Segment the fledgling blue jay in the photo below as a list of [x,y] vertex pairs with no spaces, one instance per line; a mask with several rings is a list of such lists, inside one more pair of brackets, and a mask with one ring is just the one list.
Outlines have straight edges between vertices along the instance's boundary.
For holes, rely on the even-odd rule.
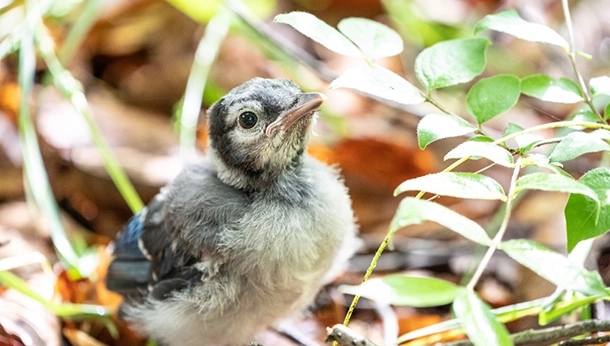
[[315,113],[325,98],[321,93],[305,93],[290,80],[255,78],[235,88],[211,107],[208,113],[209,135],[208,157],[199,163],[188,166],[141,211],[130,220],[116,240],[107,281],[107,287],[129,297],[121,308],[125,318],[133,323],[139,331],[165,345],[242,345],[249,342],[254,334],[277,322],[300,311],[310,304],[321,286],[334,277],[357,248],[356,228],[350,198],[337,170],[315,160],[305,153]]

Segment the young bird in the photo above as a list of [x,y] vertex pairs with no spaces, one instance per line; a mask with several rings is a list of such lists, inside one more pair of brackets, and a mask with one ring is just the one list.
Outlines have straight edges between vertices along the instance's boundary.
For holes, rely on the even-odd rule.
[[242,345],[250,341],[254,334],[303,309],[311,303],[320,287],[335,276],[358,246],[355,223],[349,196],[337,170],[315,160],[305,153],[315,113],[326,96],[319,93],[305,93],[290,80],[255,78],[235,88],[210,108],[208,113],[209,135],[209,155],[202,162],[187,167],[140,212],[131,219],[117,238],[107,280],[107,287],[128,297],[120,312],[141,332],[167,345]]

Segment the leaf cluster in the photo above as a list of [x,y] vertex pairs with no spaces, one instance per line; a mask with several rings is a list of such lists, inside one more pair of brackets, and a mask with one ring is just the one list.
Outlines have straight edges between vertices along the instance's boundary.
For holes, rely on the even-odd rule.
[[[421,306],[437,306],[451,303],[459,324],[475,345],[512,345],[512,341],[503,323],[513,317],[516,309],[506,313],[495,312],[479,298],[474,288],[494,252],[501,249],[510,257],[557,286],[560,299],[529,305],[524,309],[539,314],[540,323],[545,324],[565,314],[599,299],[607,299],[608,291],[597,272],[585,270],[581,263],[527,239],[503,240],[517,196],[527,190],[558,191],[570,194],[565,212],[568,253],[579,246],[589,250],[591,239],[604,234],[610,227],[610,203],[606,194],[610,189],[610,169],[603,167],[593,169],[577,180],[562,169],[562,163],[588,153],[609,150],[608,104],[598,108],[594,106],[593,98],[610,95],[610,77],[603,76],[591,79],[587,86],[576,69],[577,81],[562,77],[557,80],[541,73],[521,78],[515,75],[503,74],[478,79],[470,88],[466,97],[467,114],[461,117],[447,110],[433,98],[435,90],[473,81],[485,71],[487,49],[493,42],[481,35],[490,31],[497,31],[524,40],[556,46],[573,62],[577,55],[568,41],[549,27],[522,19],[516,11],[509,10],[486,16],[475,26],[472,37],[442,41],[423,50],[414,61],[414,71],[422,89],[376,63],[379,58],[400,54],[403,49],[402,40],[392,29],[374,21],[361,18],[348,18],[340,22],[337,30],[308,13],[294,12],[276,16],[275,21],[287,24],[336,53],[363,59],[364,64],[346,71],[331,83],[329,88],[351,88],[370,95],[408,105],[428,102],[437,107],[439,112],[427,114],[419,123],[417,131],[419,146],[423,149],[434,141],[466,135],[470,137],[447,153],[444,160],[457,160],[442,172],[407,180],[397,187],[395,195],[407,191],[421,191],[416,197],[405,197],[399,205],[389,231],[361,285],[343,287],[344,292],[356,295],[345,324],[360,296],[398,305]],[[431,220],[488,249],[467,286],[459,286],[439,279],[415,277],[397,274],[368,280],[377,260],[394,233],[403,227]],[[525,129],[517,124],[509,123],[501,137],[495,138],[487,134],[484,128],[485,123],[510,110],[519,102],[522,94],[547,102],[581,104],[580,108],[570,120],[554,122]],[[499,230],[492,237],[477,223],[433,201],[421,200],[424,193],[461,198],[494,200],[504,203],[504,217]],[[512,178],[507,192],[492,178],[481,173],[453,172],[463,161],[485,159],[508,170]],[[569,129],[548,140],[534,134],[537,130]],[[538,153],[535,148],[556,143],[548,155]],[[577,298],[567,303],[568,297]],[[409,340],[408,335],[399,340]]]

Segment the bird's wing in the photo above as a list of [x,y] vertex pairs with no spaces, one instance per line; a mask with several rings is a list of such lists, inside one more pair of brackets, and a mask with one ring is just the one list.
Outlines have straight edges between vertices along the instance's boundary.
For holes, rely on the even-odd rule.
[[170,234],[166,229],[166,224],[164,208],[167,198],[167,191],[161,191],[143,210],[132,217],[114,242],[113,259],[108,269],[107,288],[126,296],[137,296],[148,290],[151,297],[160,300],[166,298],[171,292],[178,291],[193,284],[201,278],[202,273],[191,265],[198,261],[188,253],[181,251],[176,251],[172,245]]
[[118,236],[113,253],[114,259],[109,267],[107,282],[108,288],[121,294],[133,296],[147,289],[151,298],[163,299],[178,291],[201,282],[202,277],[211,278],[222,264],[222,256],[219,252],[218,239],[224,227],[238,216],[235,212],[227,213],[225,209],[241,210],[246,197],[220,182],[208,162],[186,168],[169,187],[163,189],[147,206],[144,210],[133,217]]

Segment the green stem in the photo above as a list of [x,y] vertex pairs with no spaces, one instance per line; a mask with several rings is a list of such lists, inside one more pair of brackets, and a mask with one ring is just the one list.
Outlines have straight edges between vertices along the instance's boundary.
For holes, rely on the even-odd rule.
[[180,145],[182,155],[187,157],[194,155],[195,150],[197,123],[201,108],[202,100],[204,91],[211,67],[215,59],[231,24],[231,17],[228,11],[223,8],[207,23],[205,34],[201,40],[196,51],[194,60],[188,80],[182,105],[180,120]]
[[64,97],[69,100],[86,122],[92,135],[92,139],[99,151],[107,171],[113,181],[133,213],[135,213],[142,209],[144,205],[124,170],[120,165],[117,159],[98,126],[93,120],[91,111],[81,85],[79,81],[75,79],[69,71],[64,68],[53,51],[53,41],[44,30],[41,24],[36,31],[36,40],[38,44],[38,48],[47,65],[49,72],[53,78],[53,82]]
[[[430,91],[428,91],[428,94],[423,94],[421,95],[425,97],[426,102],[428,102],[434,106],[442,112],[446,114],[453,115],[457,117],[459,117],[457,115],[449,111],[431,96]],[[492,138],[491,137],[486,131],[484,131],[481,127],[479,123],[476,133]]]
[[492,143],[497,144],[501,144],[527,133],[548,129],[568,127],[582,127],[596,129],[601,129],[610,130],[610,126],[606,124],[593,123],[589,122],[581,122],[565,121],[563,122],[557,122],[539,125],[517,132],[511,134],[497,140]]
[[24,159],[23,163],[24,179],[35,202],[49,226],[50,233],[53,243],[62,262],[69,268],[78,268],[78,256],[67,236],[59,215],[59,209],[55,200],[44,165],[36,133],[30,112],[29,102],[33,87],[36,61],[34,46],[34,27],[38,24],[39,13],[29,9],[33,6],[26,2],[26,20],[24,24],[20,43],[19,54],[18,81],[21,92],[18,127],[20,136],[20,142]]
[[109,317],[112,313],[109,308],[103,306],[90,304],[57,303],[46,299],[34,290],[23,280],[9,271],[0,270],[0,284],[15,290],[38,302],[55,315],[66,318],[90,318]]
[[448,110],[433,98],[431,96],[429,92],[427,95],[424,95],[425,98],[427,102],[428,102],[444,113],[447,114],[454,114]]
[[[395,230],[390,230],[385,237],[383,241],[376,252],[363,278],[362,283],[366,282],[371,277],[373,271],[376,266],[381,255],[387,246],[395,232]],[[349,322],[357,304],[361,296],[356,295],[352,301],[349,308],[343,323],[346,327]],[[336,345],[335,341],[332,345]]]
[[515,164],[515,168],[511,180],[504,216],[500,228],[494,237],[487,251],[483,257],[466,288],[473,291],[476,284],[480,278],[484,270],[487,266],[492,256],[499,245],[500,244],[508,226],[515,194],[515,190],[516,182],[519,176],[521,165],[521,158],[519,158]]
[[583,93],[585,103],[589,106],[593,113],[595,114],[603,121],[604,119],[594,105],[590,94],[587,86],[584,80],[577,67],[574,35],[569,7],[568,4],[568,0],[562,0],[562,6],[566,22],[566,28],[567,26],[569,44],[568,51],[568,56],[575,75],[578,82]]
[[99,15],[101,6],[105,3],[103,0],[89,0],[85,2],[84,8],[72,26],[58,52],[58,58],[61,63],[64,64],[68,63],[82,42],[85,36]]

